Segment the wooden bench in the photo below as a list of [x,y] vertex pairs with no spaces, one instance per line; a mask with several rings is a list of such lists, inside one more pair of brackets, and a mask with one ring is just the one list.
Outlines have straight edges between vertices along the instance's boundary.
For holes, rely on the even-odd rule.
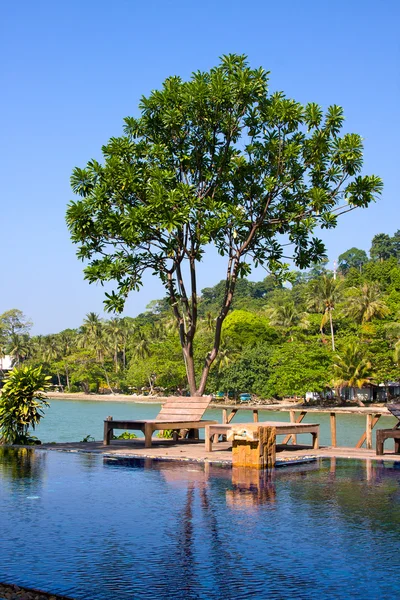
[[[292,435],[306,433],[310,433],[312,436],[312,449],[319,449],[319,424],[295,424],[286,422],[272,421],[266,422],[258,422],[256,426],[267,427],[276,427],[276,435],[286,435],[284,442],[285,444]],[[213,424],[205,426],[205,447],[206,451],[211,452],[213,443],[217,443],[219,435],[226,435],[229,430],[234,426],[241,425],[244,427],[247,425],[255,425],[248,423],[231,423],[229,424]]]
[[388,404],[387,407],[390,412],[398,419],[398,423],[391,429],[381,429],[377,430],[376,435],[376,455],[384,455],[384,443],[386,439],[394,439],[395,449],[395,453],[400,453],[400,404]]
[[198,430],[206,426],[218,423],[214,420],[201,420],[201,418],[208,407],[211,400],[211,396],[204,396],[200,397],[173,397],[164,404],[156,418],[151,420],[115,420],[109,416],[104,422],[104,432],[103,445],[109,445],[111,441],[114,429],[132,430],[143,431],[145,439],[145,447],[150,448],[152,444],[152,436],[154,431],[161,430],[173,430],[174,434],[174,440],[177,441],[179,430],[188,430],[188,436],[194,439],[198,439]]

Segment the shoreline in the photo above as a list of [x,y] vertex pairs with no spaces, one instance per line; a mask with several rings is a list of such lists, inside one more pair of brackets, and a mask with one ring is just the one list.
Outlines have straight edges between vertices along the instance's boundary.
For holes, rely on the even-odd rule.
[[[309,405],[304,402],[299,403],[293,402],[288,403],[284,401],[275,404],[269,403],[263,404],[215,402],[211,401],[208,408],[221,409],[231,409],[267,411],[296,411],[319,412],[354,413],[362,414],[373,413],[378,413],[390,416],[390,413],[384,403],[370,404],[365,406],[351,405],[334,405],[330,406],[314,405]],[[49,399],[93,401],[100,402],[130,402],[140,404],[163,404],[172,398],[172,396],[151,396],[139,395],[135,396],[127,394],[87,394],[80,392],[71,393],[55,392],[49,392],[46,394]]]

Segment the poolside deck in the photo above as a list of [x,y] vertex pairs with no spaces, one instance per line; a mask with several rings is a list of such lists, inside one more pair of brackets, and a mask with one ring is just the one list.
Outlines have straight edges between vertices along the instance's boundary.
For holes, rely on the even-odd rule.
[[[170,440],[162,440],[154,439],[152,447],[148,450],[144,446],[144,439],[139,438],[131,440],[113,440],[109,446],[104,446],[102,441],[69,443],[43,444],[35,448],[39,450],[47,450],[73,452],[93,453],[106,456],[148,458],[184,462],[219,463],[232,464],[231,442],[220,442],[214,446],[212,452],[206,452],[204,440],[187,440],[176,443]],[[305,446],[283,445],[277,444],[277,463],[281,463],[308,458],[351,458],[355,459],[400,461],[400,455],[386,450],[382,457],[377,456],[375,450],[346,447],[322,447],[317,450]]]

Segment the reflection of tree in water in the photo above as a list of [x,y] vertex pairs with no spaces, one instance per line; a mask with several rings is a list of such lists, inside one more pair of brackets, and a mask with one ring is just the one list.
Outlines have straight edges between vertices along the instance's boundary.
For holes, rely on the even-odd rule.
[[28,448],[0,447],[0,474],[2,478],[10,480],[17,480],[41,481],[44,475],[46,463],[46,453],[41,451],[35,451],[34,449]]
[[[177,585],[177,581],[183,581],[179,585],[184,597],[197,598],[197,591],[206,587],[217,591],[223,585],[224,597],[235,597],[237,590],[237,569],[239,568],[250,576],[240,548],[227,542],[226,532],[223,527],[227,525],[225,518],[223,524],[219,523],[218,516],[221,512],[221,496],[209,493],[209,488],[212,478],[208,479],[202,468],[197,470],[197,474],[183,470],[181,466],[177,471],[168,466],[164,470],[159,467],[168,482],[178,484],[186,490],[184,503],[177,521],[171,524],[170,536],[174,539],[169,546],[171,550],[165,559],[166,585]],[[240,469],[235,472],[233,484],[227,481],[229,489],[223,488],[228,506],[247,510],[275,500],[275,490],[271,475],[254,469]],[[218,474],[216,479],[220,485],[222,479]],[[216,498],[217,505],[213,505]],[[177,522],[177,528],[173,527]]]

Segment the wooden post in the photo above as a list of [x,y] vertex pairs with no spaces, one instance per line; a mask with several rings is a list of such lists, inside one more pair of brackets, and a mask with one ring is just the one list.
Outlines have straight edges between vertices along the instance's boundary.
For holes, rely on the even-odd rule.
[[[375,426],[379,420],[381,416],[381,414],[375,414],[373,418],[372,419],[372,415],[367,415],[366,431],[363,434],[358,441],[355,447],[357,448],[361,448],[364,442],[365,442],[367,438],[368,422],[368,416],[371,416],[370,427],[371,425],[371,445],[372,443],[372,430]],[[367,447],[368,449],[368,444]],[[372,444],[371,447],[372,449]]]
[[227,424],[228,420],[227,422],[227,410],[225,407],[222,411],[222,422],[223,424]]
[[[292,423],[296,423],[296,414],[294,410],[290,410],[290,422]],[[297,436],[294,434],[291,435],[292,444],[297,445]]]
[[330,414],[330,418],[331,438],[331,445],[333,448],[337,447],[336,425],[336,413],[332,412]]
[[366,448],[368,449],[372,449],[372,416],[371,414],[367,414],[366,421]]
[[[296,424],[302,422],[307,413],[307,411],[301,411],[299,416],[295,421]],[[288,444],[290,439],[295,436],[291,435],[293,434],[289,434],[283,439],[282,444]]]
[[258,409],[254,409],[253,412],[253,420],[254,422],[258,422],[259,418],[258,420]]
[[145,423],[144,429],[145,439],[145,448],[150,448],[152,445],[152,440],[153,428],[151,423]]
[[110,426],[110,421],[114,421],[112,416],[107,416],[106,420],[104,422],[104,428],[103,445],[109,445],[112,437],[113,430]]

